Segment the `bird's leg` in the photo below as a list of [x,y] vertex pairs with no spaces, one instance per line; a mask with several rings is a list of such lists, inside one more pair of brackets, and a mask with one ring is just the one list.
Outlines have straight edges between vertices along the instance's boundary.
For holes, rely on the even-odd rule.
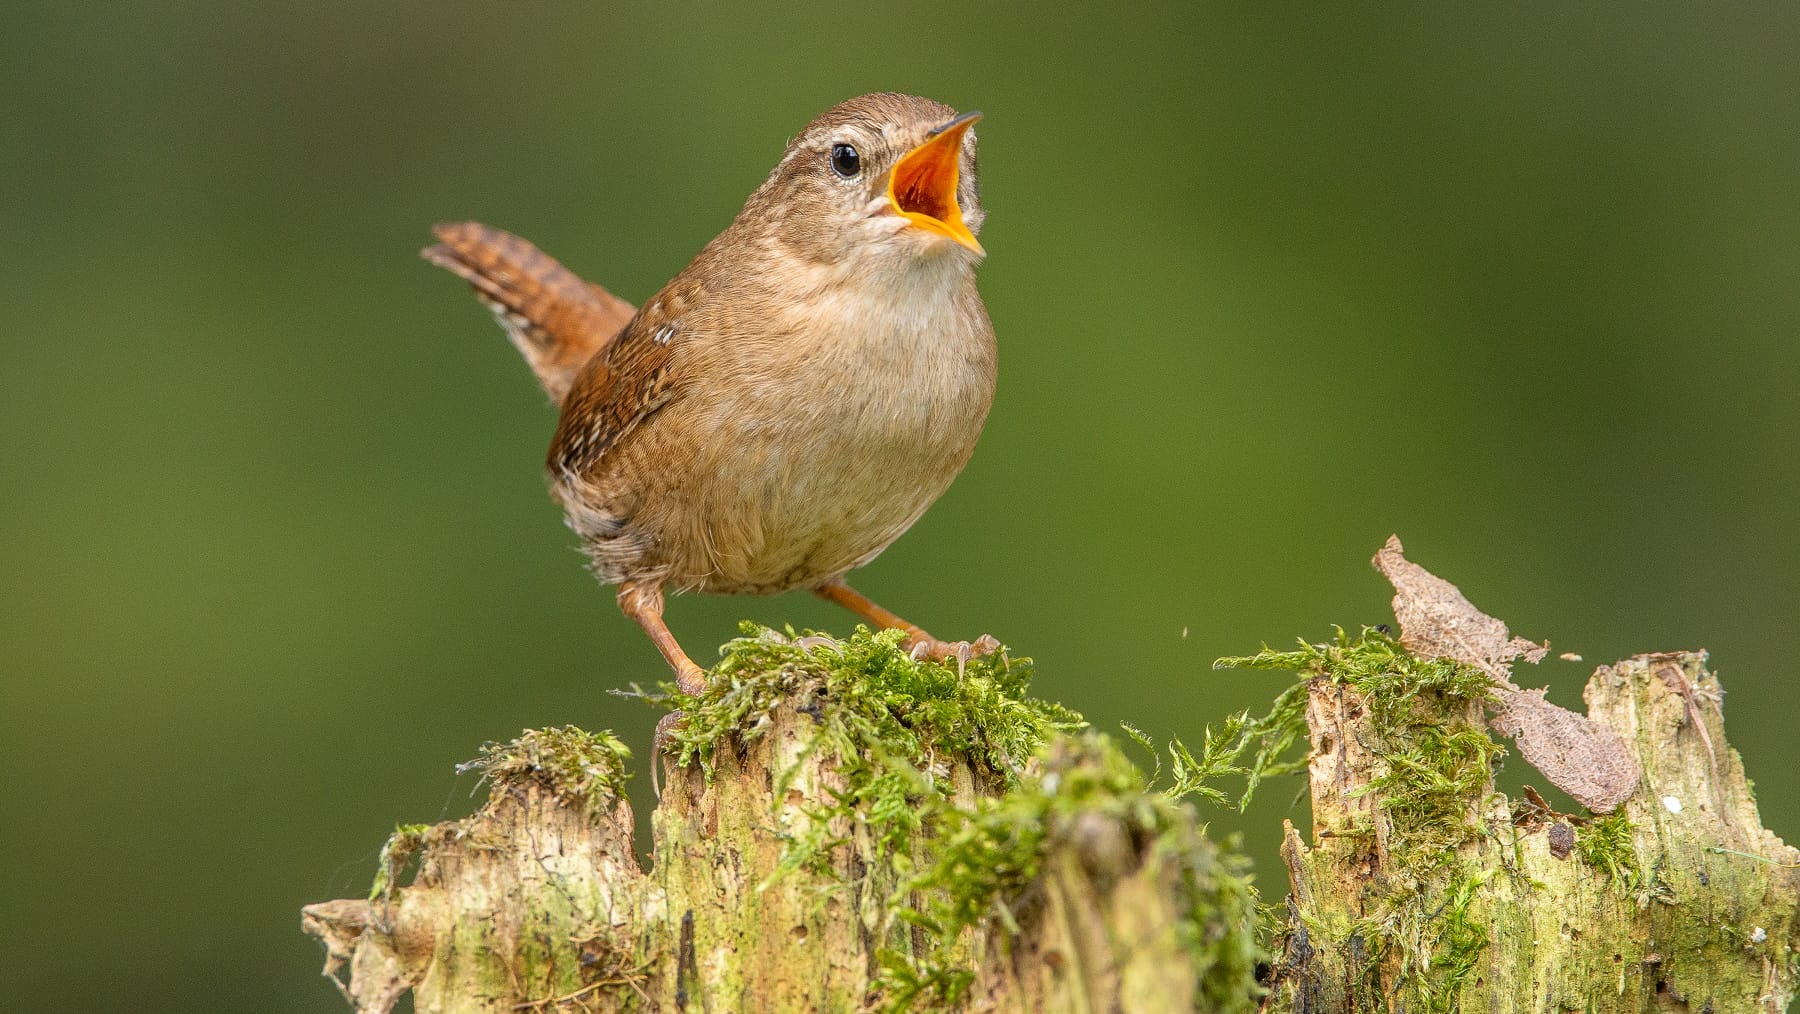
[[813,589],[816,594],[847,609],[877,627],[902,630],[905,634],[905,643],[915,656],[942,659],[956,658],[961,665],[973,657],[991,654],[1000,648],[999,642],[987,634],[974,641],[947,642],[936,639],[923,629],[881,606],[849,586],[840,575],[831,579]]
[[908,644],[927,643],[936,643],[929,633],[876,603],[851,587],[840,577],[835,577],[814,589],[816,594],[849,610],[878,628],[903,630]]
[[[684,694],[697,695],[705,688],[706,672],[685,654],[662,618],[664,599],[660,584],[649,582],[624,582],[619,587],[617,598],[621,611],[643,629],[675,672],[677,686]],[[671,730],[683,720],[682,711],[672,711],[659,720],[653,737],[652,758],[660,758],[668,741]],[[653,788],[660,799],[659,760],[653,760],[651,771]]]
[[662,618],[664,598],[660,584],[649,582],[628,582],[619,585],[617,598],[621,611],[643,629],[674,671],[678,688],[685,694],[698,695],[706,685],[706,671],[686,655]]

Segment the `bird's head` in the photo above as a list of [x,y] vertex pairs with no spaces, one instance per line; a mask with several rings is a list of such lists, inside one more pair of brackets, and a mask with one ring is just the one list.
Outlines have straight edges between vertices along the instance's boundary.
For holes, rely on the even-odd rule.
[[936,261],[971,264],[984,255],[976,236],[984,216],[979,199],[976,166],[975,112],[958,115],[954,109],[929,99],[893,93],[876,93],[848,100],[821,114],[790,143],[784,157],[746,207],[746,214],[767,224],[784,247],[812,260],[858,265],[891,260]]

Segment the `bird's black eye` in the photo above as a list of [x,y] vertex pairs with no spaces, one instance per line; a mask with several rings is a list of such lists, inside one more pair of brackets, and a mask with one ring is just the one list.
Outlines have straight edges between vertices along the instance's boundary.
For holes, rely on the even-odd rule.
[[831,148],[830,159],[833,170],[841,177],[848,179],[856,177],[860,172],[860,157],[856,147],[846,143],[836,143]]

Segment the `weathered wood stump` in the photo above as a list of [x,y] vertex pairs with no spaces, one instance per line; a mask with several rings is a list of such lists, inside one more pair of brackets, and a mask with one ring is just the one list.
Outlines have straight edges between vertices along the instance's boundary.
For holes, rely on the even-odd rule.
[[632,814],[621,793],[626,755],[616,741],[570,729],[529,732],[479,761],[492,784],[487,804],[472,818],[397,832],[372,897],[308,906],[304,927],[325,941],[331,973],[359,1011],[386,1012],[410,989],[418,1011],[588,1010],[851,1011],[870,1009],[1067,1010],[1254,1009],[1252,896],[1241,863],[1204,840],[1189,809],[1146,787],[1140,773],[1100,737],[1067,735],[1079,721],[1063,710],[1022,696],[1025,667],[1001,659],[957,669],[907,658],[889,635],[804,647],[767,633],[738,642],[715,687],[688,701],[655,816],[652,864],[643,870],[632,849]]
[[[1169,743],[1172,786],[1154,789],[1106,737],[1080,732],[1079,716],[1024,693],[1030,665],[996,657],[961,668],[910,659],[887,633],[839,642],[759,631],[734,643],[702,696],[671,700],[685,715],[673,732],[648,869],[639,863],[623,787],[628,756],[615,739],[568,729],[539,730],[485,751],[488,803],[469,819],[400,829],[388,844],[370,897],[308,906],[303,926],[326,944],[328,973],[360,1013],[384,1014],[410,992],[417,1011],[1250,1011],[1744,1011],[1785,1011],[1800,978],[1800,852],[1763,828],[1740,760],[1724,739],[1720,686],[1699,652],[1641,655],[1595,671],[1582,717],[1512,683],[1511,660],[1544,655],[1402,556],[1396,539],[1376,559],[1396,585],[1400,637],[1381,631],[1221,663],[1302,672],[1263,719],[1235,716],[1195,754]],[[1312,844],[1289,823],[1280,846],[1291,887],[1285,905],[1258,913],[1241,859],[1204,839],[1185,795],[1226,802],[1219,775],[1261,777],[1301,767],[1311,778]],[[1534,790],[1513,801],[1494,789],[1499,734],[1580,806],[1560,814]]]

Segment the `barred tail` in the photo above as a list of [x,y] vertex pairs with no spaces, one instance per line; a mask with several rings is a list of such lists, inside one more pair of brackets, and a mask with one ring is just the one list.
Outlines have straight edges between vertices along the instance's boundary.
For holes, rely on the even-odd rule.
[[477,222],[441,224],[433,229],[441,243],[422,250],[422,257],[470,282],[480,300],[490,308],[553,401],[560,405],[581,367],[631,320],[636,308],[602,288],[586,282],[526,240]]

